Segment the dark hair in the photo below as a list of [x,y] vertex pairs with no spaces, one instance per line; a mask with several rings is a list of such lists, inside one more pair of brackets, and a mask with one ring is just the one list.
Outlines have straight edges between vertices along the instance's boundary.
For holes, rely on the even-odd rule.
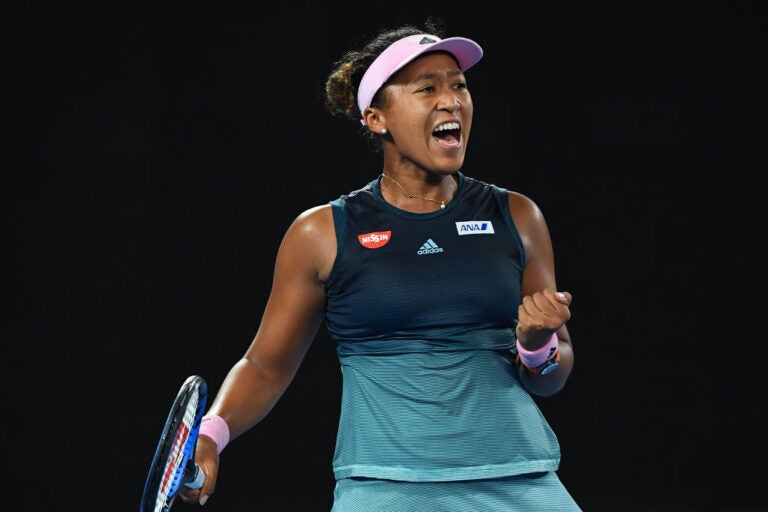
[[[383,29],[359,50],[350,50],[344,53],[340,59],[335,62],[325,84],[325,107],[332,115],[341,117],[351,120],[362,120],[362,115],[357,104],[357,91],[361,80],[365,72],[377,57],[390,45],[398,40],[411,35],[424,34],[430,34],[443,38],[445,33],[445,22],[439,18],[429,17],[422,26],[408,24],[392,29]],[[380,106],[380,100],[378,92],[372,100],[371,105]],[[373,139],[378,140],[376,134],[364,129],[363,133]]]

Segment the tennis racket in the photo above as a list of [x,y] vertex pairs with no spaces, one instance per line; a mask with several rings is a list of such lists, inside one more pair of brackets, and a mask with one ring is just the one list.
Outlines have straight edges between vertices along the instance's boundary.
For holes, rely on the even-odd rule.
[[205,474],[194,461],[194,452],[207,397],[207,383],[201,376],[192,375],[186,379],[179,391],[170,410],[154,455],[145,484],[141,501],[140,512],[169,512],[182,484],[190,488],[199,488],[204,484]]

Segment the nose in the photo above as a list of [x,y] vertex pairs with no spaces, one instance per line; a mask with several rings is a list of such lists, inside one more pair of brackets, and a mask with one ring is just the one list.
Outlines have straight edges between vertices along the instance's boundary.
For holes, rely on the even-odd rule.
[[461,103],[458,97],[452,94],[444,94],[441,98],[437,108],[453,112],[461,108]]

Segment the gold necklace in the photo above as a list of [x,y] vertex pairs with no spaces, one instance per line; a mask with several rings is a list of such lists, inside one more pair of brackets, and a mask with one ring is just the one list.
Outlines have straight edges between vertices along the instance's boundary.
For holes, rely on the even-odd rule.
[[441,209],[444,209],[446,201],[453,192],[455,184],[452,178],[451,180],[452,186],[450,191],[445,197],[445,199],[441,200],[433,199],[409,193],[398,181],[382,173],[381,176],[395,183],[408,198],[412,199],[416,198],[428,201],[439,203]]

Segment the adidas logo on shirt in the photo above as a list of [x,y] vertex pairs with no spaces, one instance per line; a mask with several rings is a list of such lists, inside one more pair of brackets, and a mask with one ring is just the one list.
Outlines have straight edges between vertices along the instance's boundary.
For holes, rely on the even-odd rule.
[[428,239],[420,248],[417,252],[418,255],[424,255],[429,254],[440,253],[444,250],[436,244],[432,239]]

